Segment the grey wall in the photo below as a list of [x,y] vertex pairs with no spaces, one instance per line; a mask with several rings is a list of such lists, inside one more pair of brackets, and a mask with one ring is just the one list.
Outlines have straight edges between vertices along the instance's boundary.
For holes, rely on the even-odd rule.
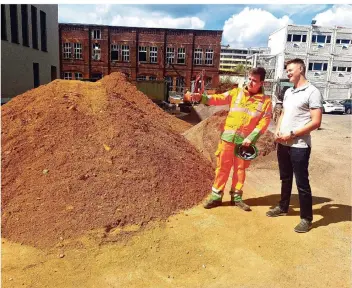
[[[17,5],[18,25],[18,34],[19,44],[11,43],[10,6],[5,4],[7,35],[7,41],[1,39],[1,93],[2,103],[15,96],[34,88],[33,71],[33,62],[39,63],[40,85],[49,83],[51,80],[51,65],[56,66],[58,79],[60,75],[59,58],[59,46],[58,23],[58,5],[32,5],[37,8],[38,46],[38,51],[32,47],[31,3],[27,5],[28,11],[28,19],[29,47],[23,46],[22,39],[22,28],[21,5]],[[47,44],[47,52],[41,51],[40,13],[40,11],[46,12]]]

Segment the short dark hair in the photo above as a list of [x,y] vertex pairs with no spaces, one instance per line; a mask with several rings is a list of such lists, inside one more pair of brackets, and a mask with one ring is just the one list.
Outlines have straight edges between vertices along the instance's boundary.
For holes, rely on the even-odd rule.
[[266,70],[262,67],[255,67],[257,68],[252,68],[249,72],[249,74],[258,75],[260,76],[260,80],[263,81],[265,80],[266,72]]
[[305,75],[306,71],[306,67],[305,63],[302,59],[298,58],[294,58],[296,59],[288,60],[285,64],[285,70],[287,66],[287,65],[292,64],[300,64],[303,70],[303,75]]

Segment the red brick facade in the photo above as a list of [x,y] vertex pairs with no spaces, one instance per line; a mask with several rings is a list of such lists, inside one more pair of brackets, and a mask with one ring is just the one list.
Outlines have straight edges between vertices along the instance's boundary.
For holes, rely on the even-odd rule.
[[[100,72],[104,76],[116,71],[124,72],[133,82],[139,77],[148,79],[152,77],[157,80],[168,79],[175,90],[180,78],[183,77],[185,87],[189,88],[193,79],[204,69],[210,87],[216,87],[219,83],[219,68],[222,31],[151,28],[121,27],[77,24],[59,24],[61,78],[68,77],[75,79],[76,73],[81,73],[82,78],[92,78],[99,77],[95,74]],[[96,43],[100,49],[100,57],[93,59],[93,47]],[[82,57],[78,60],[74,43],[78,43],[81,47]],[[144,46],[147,51],[141,54],[145,59],[139,57],[139,48]],[[166,64],[173,54],[173,64]],[[111,61],[112,54],[119,59]],[[100,39],[93,39],[99,37],[99,33],[93,30],[100,30]],[[117,48],[119,52],[112,52],[113,48]],[[186,55],[183,62],[182,55]],[[127,59],[126,53],[130,54]],[[71,51],[71,54],[65,53]],[[152,52],[153,48],[156,52]]]

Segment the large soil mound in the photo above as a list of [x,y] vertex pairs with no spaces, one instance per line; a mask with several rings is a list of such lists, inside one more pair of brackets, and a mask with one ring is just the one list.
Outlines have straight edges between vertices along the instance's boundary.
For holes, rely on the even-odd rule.
[[2,236],[11,240],[41,247],[52,247],[61,239],[73,238],[93,229],[105,227],[107,232],[113,227],[135,224],[142,225],[154,218],[163,219],[180,210],[188,208],[200,202],[208,192],[213,175],[211,165],[180,133],[186,130],[190,125],[165,113],[134,86],[126,81],[121,73],[114,73],[95,83],[76,81],[57,80],[18,96],[2,107]]
[[[216,165],[216,157],[214,154],[217,148],[225,121],[228,113],[227,109],[226,110],[218,111],[208,118],[202,121],[185,132],[183,134],[206,158],[212,162],[213,167],[217,166]],[[259,151],[259,156],[254,160],[252,160],[251,167],[255,167],[257,163],[262,162],[262,157],[267,155],[276,149],[274,140],[274,136],[271,131],[267,130],[264,135],[261,136],[256,144]],[[269,157],[270,159],[273,157]]]

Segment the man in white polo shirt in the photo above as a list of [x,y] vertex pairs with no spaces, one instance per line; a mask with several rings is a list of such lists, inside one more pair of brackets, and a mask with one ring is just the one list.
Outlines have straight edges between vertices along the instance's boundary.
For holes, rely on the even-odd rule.
[[308,232],[311,227],[313,218],[312,207],[312,195],[310,186],[308,169],[311,150],[311,139],[310,132],[320,127],[322,118],[322,96],[318,89],[309,82],[305,77],[306,67],[303,60],[297,58],[286,62],[286,70],[289,81],[293,83],[294,87],[288,89],[284,96],[283,107],[283,111],[279,119],[276,129],[275,136],[278,143],[277,154],[279,166],[281,185],[281,199],[278,206],[270,210],[265,214],[269,217],[273,217],[286,215],[289,207],[293,178],[293,174],[295,175],[297,188],[299,193],[300,211],[301,222],[293,229],[299,233]]

